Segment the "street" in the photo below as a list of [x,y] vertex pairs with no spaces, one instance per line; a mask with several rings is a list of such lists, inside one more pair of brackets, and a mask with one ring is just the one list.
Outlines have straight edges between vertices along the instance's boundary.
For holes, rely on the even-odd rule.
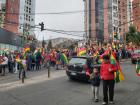
[[[90,84],[78,81],[72,81],[68,79],[65,73],[65,70],[53,71],[51,73],[51,77],[48,79],[46,70],[41,70],[43,71],[40,71],[29,73],[27,79],[25,80],[25,84],[22,84],[17,78],[15,74],[13,75],[8,76],[4,77],[0,77],[0,105],[101,105],[102,103],[102,85],[101,83],[100,90],[100,102],[96,103],[92,100],[92,96]],[[127,62],[122,62],[121,65],[123,72],[125,76],[125,80],[117,84],[116,83],[115,92],[115,105],[140,105],[140,98],[139,100],[140,92],[140,77],[137,77],[135,71],[135,65],[132,65],[130,61],[125,61]]]

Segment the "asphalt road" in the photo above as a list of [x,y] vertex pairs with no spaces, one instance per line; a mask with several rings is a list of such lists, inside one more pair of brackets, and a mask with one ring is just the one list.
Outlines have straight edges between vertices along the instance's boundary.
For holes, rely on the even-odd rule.
[[[47,75],[46,71],[36,72],[33,76],[29,74],[28,77],[30,79],[25,80],[25,84],[21,84],[21,82],[16,79],[11,79],[9,78],[14,78],[16,76],[6,77],[10,80],[5,81],[7,80],[0,79],[0,105],[101,105],[102,103],[102,84],[100,87],[100,101],[97,103],[93,102],[90,84],[85,83],[78,81],[70,81],[65,74],[65,70],[59,70],[61,71],[53,72],[50,79],[47,78]],[[133,65],[129,62],[126,62],[121,64],[125,77],[125,81],[116,84],[115,91],[115,104],[118,105],[140,105],[140,77],[137,77],[135,73],[135,66]]]

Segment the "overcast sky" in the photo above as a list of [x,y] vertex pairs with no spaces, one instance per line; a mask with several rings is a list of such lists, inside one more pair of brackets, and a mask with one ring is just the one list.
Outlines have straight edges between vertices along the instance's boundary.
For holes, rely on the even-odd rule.
[[[83,31],[84,29],[84,17],[83,13],[75,13],[77,14],[72,14],[50,15],[42,14],[44,15],[38,14],[36,16],[35,23],[38,24],[38,23],[43,21],[45,25],[45,28],[61,30],[71,31]],[[59,12],[64,12],[71,11],[84,10],[83,1],[84,0],[36,0],[36,13],[42,13]],[[40,32],[40,30],[36,29],[36,35],[39,40],[42,40],[44,35],[44,39],[54,38],[59,37],[73,38],[77,38],[73,36],[54,33],[55,32],[50,32],[46,31]],[[78,38],[82,38],[83,37],[78,37]],[[79,36],[79,33],[78,34]]]

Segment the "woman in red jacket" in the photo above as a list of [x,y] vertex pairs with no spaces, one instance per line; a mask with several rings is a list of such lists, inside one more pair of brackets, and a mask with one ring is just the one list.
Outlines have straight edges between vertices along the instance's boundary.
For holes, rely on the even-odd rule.
[[117,69],[116,66],[112,65],[110,62],[110,56],[108,55],[104,55],[103,58],[103,63],[101,65],[100,74],[101,78],[103,81],[103,102],[104,100],[103,105],[107,105],[108,103],[108,91],[109,93],[109,102],[110,104],[114,104],[113,100],[114,94],[114,88],[115,82],[114,77],[115,79],[114,74],[114,72],[118,70]]

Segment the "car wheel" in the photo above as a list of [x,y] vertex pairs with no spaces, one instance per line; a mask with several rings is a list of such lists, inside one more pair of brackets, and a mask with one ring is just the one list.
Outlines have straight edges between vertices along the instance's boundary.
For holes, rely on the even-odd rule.
[[68,75],[68,79],[71,81],[75,80],[73,79],[75,78],[73,78],[69,76]]

